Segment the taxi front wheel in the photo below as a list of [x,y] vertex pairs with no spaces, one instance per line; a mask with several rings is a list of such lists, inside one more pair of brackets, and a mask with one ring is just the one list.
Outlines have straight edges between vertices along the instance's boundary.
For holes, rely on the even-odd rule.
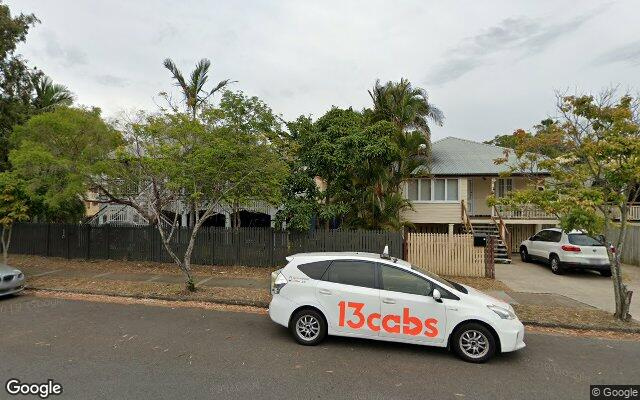
[[452,342],[452,346],[457,355],[465,361],[476,363],[482,363],[488,360],[495,354],[496,346],[496,341],[492,333],[483,325],[476,323],[467,323],[456,330]]
[[325,337],[327,333],[327,326],[323,316],[318,311],[311,309],[305,309],[295,313],[290,326],[292,333],[297,342],[304,345],[315,345],[321,342]]

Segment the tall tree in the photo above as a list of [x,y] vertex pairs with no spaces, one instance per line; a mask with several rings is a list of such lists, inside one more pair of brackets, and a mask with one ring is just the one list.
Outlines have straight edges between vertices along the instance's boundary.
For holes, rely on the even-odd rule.
[[74,96],[65,85],[55,84],[48,76],[38,75],[33,78],[35,92],[35,96],[33,100],[33,104],[37,112],[42,112],[49,111],[56,107],[65,106],[71,106],[74,100]]
[[31,199],[38,199],[40,212],[45,215],[56,215],[76,209],[76,204],[89,191],[92,177],[101,172],[101,165],[112,158],[115,151],[122,142],[121,134],[102,121],[99,109],[85,109],[61,107],[32,117],[24,124],[16,127],[11,137],[12,148],[10,155],[14,176],[24,182],[24,188]]
[[402,200],[402,184],[416,173],[425,174],[428,169],[431,130],[429,122],[442,125],[444,121],[444,114],[429,101],[427,93],[424,89],[415,87],[406,79],[402,78],[398,83],[390,81],[383,85],[378,80],[369,94],[373,102],[372,117],[374,121],[389,121],[397,126],[397,131],[392,135],[392,139],[400,154],[396,161],[390,164],[384,175],[380,175],[377,191],[385,190],[384,197],[388,198],[386,212],[395,214],[396,223],[401,223],[399,214],[401,210],[407,207]]
[[[561,226],[566,230],[581,229],[594,234],[603,233],[606,241],[614,244],[616,253],[610,254],[613,289],[616,308],[615,317],[625,321],[630,319],[629,309],[632,293],[622,280],[621,258],[625,251],[624,243],[628,225],[629,203],[640,199],[640,120],[637,114],[639,101],[627,95],[616,96],[615,91],[607,90],[598,97],[588,95],[570,96],[559,96],[558,107],[559,118],[557,122],[546,127],[543,135],[518,134],[514,159],[510,159],[508,153],[497,163],[511,163],[511,169],[533,177],[530,172],[543,169],[549,171],[552,179],[537,181],[533,189],[517,191],[504,198],[490,200],[516,206],[528,203],[534,204],[559,217]],[[567,151],[554,157],[541,156],[537,149],[546,147],[558,142]],[[536,190],[536,186],[543,186],[545,190]]]
[[409,131],[416,130],[421,132],[428,138],[431,132],[429,121],[441,126],[444,121],[444,115],[437,107],[430,103],[426,90],[413,87],[411,83],[403,77],[399,82],[388,81],[384,86],[378,79],[372,90],[368,91],[373,103],[373,112],[375,120],[384,120],[392,122],[402,131]]
[[8,253],[11,241],[13,225],[17,222],[26,221],[29,217],[29,213],[30,209],[29,204],[30,200],[23,188],[20,180],[15,177],[11,172],[0,173],[0,224],[2,227],[0,233],[0,243],[2,247],[3,263],[8,265]]
[[[170,58],[165,58],[163,65],[170,71],[175,83],[180,89],[188,113],[195,119],[200,108],[207,103],[208,99],[218,91],[227,86],[231,81],[227,79],[221,81],[211,89],[205,89],[206,84],[209,77],[210,60],[204,58],[199,61],[190,75],[188,82],[185,78],[183,74],[176,65]],[[177,111],[176,107],[171,101],[170,97],[165,93],[161,93],[167,100],[174,110]]]
[[308,229],[313,214],[328,228],[332,221],[339,221],[345,228],[398,229],[402,224],[398,211],[408,206],[408,202],[395,192],[386,190],[388,185],[387,172],[392,164],[398,162],[402,153],[393,140],[399,129],[389,121],[372,122],[366,113],[334,107],[314,122],[303,116],[290,125],[292,146],[295,150],[296,158],[285,191],[288,195],[278,217],[278,221],[286,221],[289,227],[298,230]]
[[[290,158],[284,139],[285,135],[282,126],[281,118],[275,114],[269,106],[256,96],[248,96],[240,91],[236,92],[225,90],[222,95],[218,105],[214,108],[209,108],[207,112],[203,114],[202,119],[205,124],[224,128],[232,134],[236,134],[238,138],[250,137],[258,142],[269,146],[270,150],[276,152],[284,162]],[[240,208],[249,205],[257,200],[267,201],[272,204],[279,204],[280,198],[280,188],[273,186],[272,182],[265,180],[259,184],[255,184],[242,191],[230,192],[227,198],[230,213],[233,217],[232,226],[237,227],[241,226],[239,215]]]
[[8,138],[14,126],[27,120],[30,114],[33,89],[32,78],[38,71],[29,68],[23,58],[15,52],[18,44],[24,42],[30,28],[40,21],[32,14],[20,14],[13,17],[8,6],[0,3],[0,55],[0,170],[8,169]]
[[484,141],[484,143],[506,148],[516,149],[523,140],[527,140],[532,144],[538,142],[535,146],[537,153],[552,158],[558,157],[568,150],[563,145],[558,139],[554,132],[557,127],[557,121],[551,118],[547,118],[534,127],[534,132],[532,133],[521,130],[516,130],[513,134],[497,135],[491,140]]
[[16,52],[17,45],[25,41],[30,28],[40,21],[32,14],[20,14],[13,17],[8,6],[0,3],[0,148],[0,171],[9,168],[8,160],[9,146],[8,139],[14,127],[25,122],[36,113],[48,111],[57,106],[63,105],[68,106],[73,102],[73,96],[65,86],[55,84],[38,69],[29,67],[26,60]]
[[[126,144],[116,152],[116,157],[104,165],[102,172],[93,176],[93,185],[109,202],[133,207],[145,218],[157,228],[165,249],[184,274],[186,288],[190,291],[196,290],[191,270],[191,257],[197,237],[204,222],[224,205],[234,200],[252,198],[276,203],[286,168],[273,146],[254,133],[235,129],[220,118],[221,110],[213,108],[202,110],[201,118],[195,120],[190,114],[176,113],[147,116],[140,121],[129,125],[126,130]],[[185,251],[180,251],[173,245],[178,226],[177,211],[186,209],[195,217],[195,223],[188,231],[188,242]],[[165,211],[175,211],[173,220],[166,220]]]

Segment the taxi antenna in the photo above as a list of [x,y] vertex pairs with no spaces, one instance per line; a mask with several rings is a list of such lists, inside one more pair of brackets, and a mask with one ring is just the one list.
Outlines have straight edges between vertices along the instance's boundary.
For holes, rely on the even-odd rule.
[[381,255],[381,258],[385,259],[389,259],[391,258],[389,254],[389,250],[388,245],[385,245],[385,246]]

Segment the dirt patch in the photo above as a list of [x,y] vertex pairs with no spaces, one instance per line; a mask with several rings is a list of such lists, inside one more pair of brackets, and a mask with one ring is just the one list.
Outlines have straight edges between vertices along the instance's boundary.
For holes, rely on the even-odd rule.
[[122,296],[145,297],[159,297],[176,298],[181,300],[237,302],[242,304],[257,303],[267,304],[270,300],[270,293],[264,289],[258,289],[234,287],[215,287],[201,286],[194,292],[187,292],[182,284],[173,283],[151,282],[122,281],[81,278],[61,278],[50,276],[43,276],[29,279],[28,288],[64,290],[90,292],[94,294],[116,294]]
[[537,334],[546,334],[560,336],[586,337],[613,340],[617,340],[640,341],[640,333],[632,333],[613,331],[591,330],[556,328],[532,326],[527,326],[526,328],[525,341],[526,339],[526,334],[532,333]]
[[499,290],[506,291],[511,290],[507,285],[500,281],[496,279],[480,277],[464,277],[448,276],[444,276],[444,278],[458,283],[470,286],[474,288],[482,291],[489,290]]
[[[139,261],[95,260],[70,259],[54,257],[47,257],[28,255],[10,255],[9,264],[17,268],[46,268],[72,270],[92,271],[97,274],[109,272],[116,273],[143,273],[163,275],[182,275],[176,264]],[[195,275],[206,277],[212,276],[219,277],[239,278],[244,277],[259,279],[270,279],[270,273],[278,268],[235,266],[200,265],[193,265],[192,270]]]
[[527,305],[519,304],[513,306],[520,320],[524,322],[530,322],[544,324],[552,324],[582,326],[596,327],[599,329],[624,329],[629,328],[636,329],[640,329],[640,323],[634,321],[626,322],[618,321],[611,313],[597,309],[557,307],[553,307],[538,305]]

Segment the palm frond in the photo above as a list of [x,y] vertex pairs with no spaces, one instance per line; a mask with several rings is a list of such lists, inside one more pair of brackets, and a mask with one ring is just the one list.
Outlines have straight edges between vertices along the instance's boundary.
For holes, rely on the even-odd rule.
[[166,58],[162,64],[170,71],[177,83],[176,85],[182,88],[182,89],[186,94],[189,90],[185,80],[181,72],[170,58]]

